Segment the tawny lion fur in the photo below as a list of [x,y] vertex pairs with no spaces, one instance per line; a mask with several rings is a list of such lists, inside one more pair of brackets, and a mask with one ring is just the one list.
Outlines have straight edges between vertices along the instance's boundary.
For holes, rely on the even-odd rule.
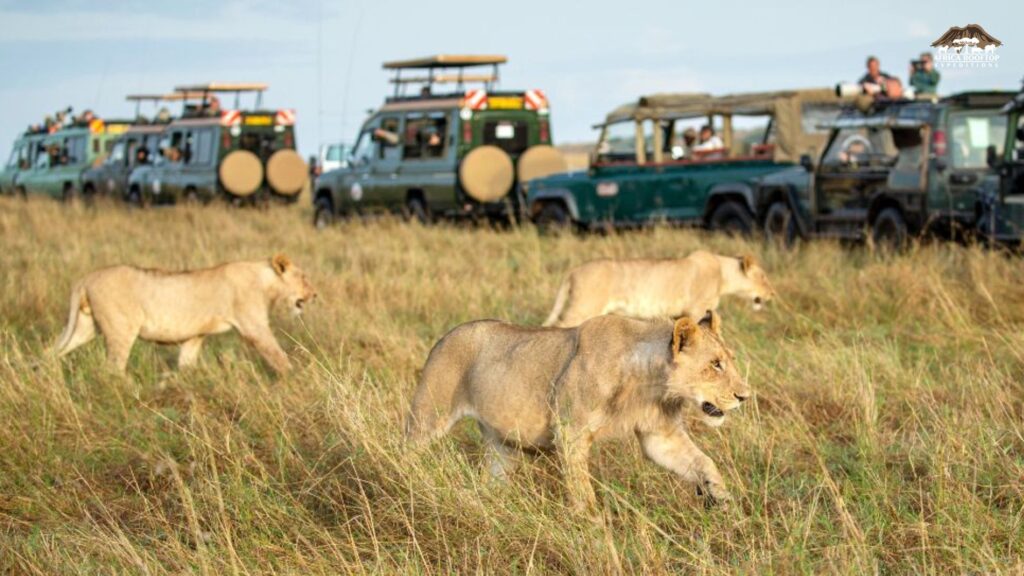
[[733,354],[720,337],[718,316],[710,312],[700,323],[684,316],[678,320],[641,320],[615,316],[599,316],[575,328],[527,328],[492,320],[463,323],[444,336],[431,351],[412,401],[406,427],[408,440],[418,445],[443,435],[463,416],[476,419],[486,440],[491,474],[502,478],[509,470],[517,448],[555,448],[561,462],[573,503],[588,507],[596,503],[588,474],[588,454],[593,441],[636,434],[648,458],[696,485],[712,502],[730,498],[715,463],[692,442],[681,414],[686,403],[698,406],[708,424],[718,425],[751,394],[748,386],[738,373]]
[[282,254],[264,261],[231,262],[207,269],[181,272],[169,272],[126,266],[114,266],[93,272],[76,283],[71,292],[68,322],[55,348],[57,356],[63,356],[96,337],[97,329],[105,338],[108,360],[117,370],[124,371],[134,342],[139,339],[165,344],[180,344],[178,367],[193,365],[198,358],[204,337],[236,329],[277,372],[286,372],[290,367],[290,362],[273,335],[269,323],[269,308],[279,302],[286,302],[297,315],[305,303],[316,296],[303,271]]
[[561,285],[552,310],[544,325],[563,327],[577,326],[588,318],[611,313],[640,318],[677,317],[684,315],[700,317],[708,310],[717,310],[721,296],[734,295],[750,300],[757,310],[776,295],[764,270],[750,256],[730,257],[716,255],[706,251],[697,251],[682,259],[597,260],[582,265],[570,271]]

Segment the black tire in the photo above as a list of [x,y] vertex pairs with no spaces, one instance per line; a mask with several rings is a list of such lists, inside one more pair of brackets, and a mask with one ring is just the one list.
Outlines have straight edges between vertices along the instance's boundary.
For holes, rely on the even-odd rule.
[[71,183],[65,183],[62,193],[62,201],[66,204],[73,204],[78,202],[81,197],[77,189]]
[[131,188],[125,199],[126,203],[131,207],[137,208],[141,208],[145,207],[145,201],[140,188],[136,186]]
[[731,200],[726,201],[715,208],[708,220],[708,225],[710,229],[724,232],[731,235],[748,236],[753,232],[754,220],[748,209],[740,203]]
[[564,205],[560,202],[546,202],[534,220],[539,232],[545,234],[563,232],[569,230],[572,223],[570,216]]
[[908,242],[909,234],[906,222],[900,210],[894,207],[888,207],[881,210],[876,216],[871,225],[872,240],[878,249],[897,251],[904,249]]
[[763,226],[765,241],[785,248],[791,248],[796,241],[798,234],[795,217],[787,202],[779,200],[772,203],[766,212]]
[[15,186],[15,195],[23,200],[27,200],[28,196],[27,195],[27,191],[25,187],[21,185]]
[[410,221],[414,220],[424,225],[430,223],[430,217],[428,209],[423,199],[418,196],[413,196],[407,199],[405,209],[405,216]]
[[335,217],[331,200],[325,197],[319,197],[314,204],[314,211],[313,224],[315,229],[320,230],[325,229],[333,225]]
[[194,187],[190,187],[185,190],[184,194],[183,199],[184,204],[191,206],[198,206],[201,202],[197,191]]

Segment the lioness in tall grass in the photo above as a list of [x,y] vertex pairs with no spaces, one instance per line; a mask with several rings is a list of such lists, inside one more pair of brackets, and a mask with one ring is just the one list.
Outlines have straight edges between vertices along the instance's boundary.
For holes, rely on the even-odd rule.
[[431,351],[413,399],[405,430],[410,441],[417,444],[442,436],[464,415],[476,419],[486,440],[491,474],[500,477],[507,475],[515,448],[555,448],[562,464],[571,499],[576,505],[592,507],[596,501],[588,476],[588,455],[593,441],[636,434],[647,457],[693,484],[712,502],[730,498],[715,463],[696,446],[687,433],[681,412],[687,401],[697,406],[708,425],[719,426],[727,412],[738,407],[751,394],[748,386],[736,369],[734,355],[720,337],[718,316],[712,312],[699,322],[685,316],[677,320],[641,320],[615,316],[599,316],[575,328],[527,328],[496,321],[477,321],[458,326],[441,339]]
[[72,289],[68,322],[56,347],[57,355],[62,356],[95,338],[97,327],[105,339],[109,363],[123,372],[136,338],[164,344],[180,344],[179,368],[196,363],[204,337],[236,329],[277,372],[285,372],[291,367],[288,357],[278,344],[269,326],[269,308],[277,302],[286,302],[296,314],[301,314],[304,304],[317,296],[302,270],[281,253],[271,259],[228,263],[207,269],[179,272],[143,269],[131,266],[115,266],[95,271],[76,283]]
[[751,300],[756,310],[774,297],[775,293],[764,270],[751,256],[731,257],[716,255],[706,251],[697,251],[682,259],[599,260],[586,263],[571,270],[559,289],[554,306],[543,326],[569,327],[578,325],[588,318],[611,313],[643,318],[691,316],[699,317],[707,310],[717,310],[721,296],[734,295]]

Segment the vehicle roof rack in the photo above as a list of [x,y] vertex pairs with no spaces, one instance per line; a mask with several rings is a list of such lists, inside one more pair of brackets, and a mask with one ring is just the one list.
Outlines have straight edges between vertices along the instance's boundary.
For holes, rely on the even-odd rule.
[[[189,94],[198,94],[198,97],[182,98],[182,100],[191,99],[200,99],[200,109],[205,109],[209,103],[211,94],[218,93],[234,93],[235,97],[234,106],[235,110],[240,108],[240,95],[244,92],[254,92],[256,96],[255,109],[260,109],[262,105],[262,96],[269,86],[265,83],[236,83],[211,82],[202,84],[180,85],[174,88],[174,92]],[[188,112],[183,112],[184,117]]]
[[[462,55],[440,54],[420,58],[383,62],[384,70],[393,70],[396,75],[388,81],[395,85],[394,99],[432,97],[433,84],[455,84],[455,91],[461,91],[466,83],[484,84],[484,89],[490,91],[499,80],[498,65],[507,63],[507,57],[502,55]],[[469,67],[491,66],[492,70],[490,74],[465,74],[464,70]],[[422,84],[421,92],[413,96],[405,96],[404,91],[405,87],[412,84]],[[426,76],[402,77],[402,70],[427,70]],[[456,73],[435,74],[435,70],[449,70],[456,69]]]

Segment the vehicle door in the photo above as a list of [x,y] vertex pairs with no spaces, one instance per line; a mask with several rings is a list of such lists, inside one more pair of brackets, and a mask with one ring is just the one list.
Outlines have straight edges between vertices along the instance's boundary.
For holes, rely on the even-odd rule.
[[836,131],[823,156],[814,179],[814,216],[818,218],[851,221],[865,221],[870,202],[879,189],[885,186],[891,168],[897,159],[891,131],[888,127],[880,125],[876,126],[861,125],[842,128]]
[[393,208],[402,206],[405,199],[405,188],[399,178],[402,161],[401,123],[402,117],[397,114],[386,114],[381,117],[379,128],[375,129],[374,138],[376,142],[373,161],[370,168],[370,178],[373,191],[372,200],[376,205]]
[[358,137],[349,161],[349,168],[344,178],[340,179],[337,197],[340,202],[339,209],[359,211],[373,205],[366,196],[373,194],[373,184],[371,178],[372,164],[377,153],[377,141],[374,136],[374,131],[379,125],[379,119],[374,119],[367,123]]
[[0,193],[4,194],[11,193],[14,189],[17,175],[20,171],[29,166],[27,162],[28,152],[30,142],[23,139],[15,140],[15,142],[8,160],[2,171],[0,183]]
[[996,158],[1004,158],[1000,167],[1000,193],[1003,201],[1013,204],[1024,204],[1024,114],[1017,110],[1010,114],[1008,126],[1009,133],[1006,142],[1006,149],[1001,157],[996,155]]
[[973,210],[975,195],[974,191],[990,168],[988,163],[989,147],[993,148],[997,158],[1002,157],[1006,141],[1008,118],[995,109],[955,109],[949,111],[946,138],[949,166],[940,177],[940,186],[933,187],[936,192],[928,200],[938,208],[950,208],[955,212],[965,212]]
[[187,195],[194,192],[197,198],[213,198],[216,192],[217,179],[216,168],[214,161],[217,132],[220,128],[211,126],[190,129],[186,132],[184,138],[184,150],[182,156],[183,170],[183,188]]
[[21,172],[18,178],[18,185],[22,187],[27,194],[46,194],[46,180],[51,171],[51,165],[56,163],[59,153],[59,146],[49,138],[35,143],[31,167]]
[[97,176],[93,183],[96,191],[112,196],[121,196],[125,190],[124,186],[126,182],[129,165],[129,150],[133,150],[137,146],[138,136],[127,136],[115,142],[101,169],[96,172]]
[[402,147],[402,160],[399,175],[403,192],[407,190],[415,190],[422,191],[431,210],[439,211],[455,205],[455,191],[457,179],[457,167],[454,122],[448,111],[432,111],[406,114],[404,121]]
[[591,214],[594,220],[606,220],[616,222],[639,222],[647,219],[653,206],[645,194],[650,190],[651,178],[659,171],[654,167],[641,165],[641,152],[646,157],[645,143],[637,137],[637,130],[643,126],[632,120],[608,124],[603,128],[591,169],[593,189],[593,195],[586,198],[577,198],[581,214]]
[[182,183],[183,160],[186,132],[185,128],[175,128],[166,134],[160,145],[160,152],[161,159],[152,176],[152,191],[158,202],[181,197],[184,190]]

